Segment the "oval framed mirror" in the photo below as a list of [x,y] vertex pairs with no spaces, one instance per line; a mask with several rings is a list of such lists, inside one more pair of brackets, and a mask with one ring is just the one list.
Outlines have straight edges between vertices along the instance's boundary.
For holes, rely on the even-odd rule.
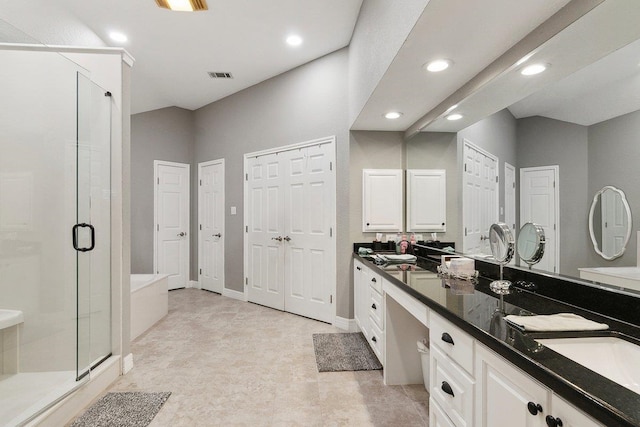
[[492,254],[495,260],[501,264],[508,264],[513,257],[515,248],[515,241],[512,232],[506,223],[495,223],[490,227],[489,234],[489,241]]
[[605,186],[595,194],[592,203],[589,214],[589,231],[595,252],[606,260],[613,260],[623,255],[631,235],[632,223],[631,211],[624,192],[613,186]]
[[518,236],[517,245],[517,249],[520,259],[529,265],[529,268],[540,261],[544,255],[545,241],[545,234],[542,227],[532,222],[527,222],[521,228]]

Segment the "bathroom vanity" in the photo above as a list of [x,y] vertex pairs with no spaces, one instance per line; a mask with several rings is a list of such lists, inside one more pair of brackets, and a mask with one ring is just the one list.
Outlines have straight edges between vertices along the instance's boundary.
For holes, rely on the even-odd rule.
[[[476,267],[482,275],[475,287],[452,283],[448,288],[435,273],[438,263],[434,257],[419,256],[416,266],[396,265],[378,266],[369,260],[354,254],[354,282],[356,320],[384,367],[384,380],[386,385],[423,383],[419,356],[415,341],[430,337],[430,425],[435,426],[635,426],[640,425],[640,395],[633,391],[592,371],[535,341],[546,334],[523,333],[509,325],[504,319],[505,314],[546,314],[572,312],[591,320],[608,324],[611,329],[594,335],[625,336],[636,342],[640,336],[639,328],[605,315],[579,308],[530,290],[516,289],[501,298],[489,289],[492,265],[476,260]],[[585,333],[565,334],[566,337]]]

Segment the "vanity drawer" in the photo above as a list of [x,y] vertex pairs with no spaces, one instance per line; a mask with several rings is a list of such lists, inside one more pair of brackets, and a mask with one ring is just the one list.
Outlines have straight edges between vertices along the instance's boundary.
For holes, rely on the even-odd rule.
[[366,276],[366,280],[368,284],[380,294],[382,295],[382,279],[380,275],[376,273],[369,269],[366,269],[367,274]]
[[430,351],[431,353],[431,361],[430,366],[431,370],[430,391],[431,398],[435,400],[451,420],[456,427],[469,427],[473,426],[474,391],[475,382],[471,377],[436,346],[432,346]]
[[383,347],[384,349],[383,337],[383,333],[380,329],[375,322],[371,322],[370,332],[369,343],[374,352],[378,358],[381,364],[385,365],[384,364]]
[[380,330],[384,330],[383,317],[384,319],[383,299],[381,295],[372,289],[370,293],[371,295],[370,303],[369,308],[369,313],[370,317],[376,324]]
[[469,373],[473,375],[474,357],[474,339],[470,336],[437,314],[431,312],[430,323],[430,342],[432,346],[436,345],[447,355]]

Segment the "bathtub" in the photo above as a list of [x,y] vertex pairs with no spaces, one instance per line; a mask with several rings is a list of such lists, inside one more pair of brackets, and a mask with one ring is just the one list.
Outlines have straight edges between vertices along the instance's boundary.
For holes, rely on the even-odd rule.
[[168,275],[160,274],[131,274],[131,325],[130,332],[132,341],[169,313],[168,312]]

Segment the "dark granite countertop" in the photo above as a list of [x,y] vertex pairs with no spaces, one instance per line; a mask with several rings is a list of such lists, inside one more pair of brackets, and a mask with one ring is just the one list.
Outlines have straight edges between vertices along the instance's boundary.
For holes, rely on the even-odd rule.
[[[354,253],[354,257],[365,263],[401,289],[411,295],[491,349],[551,389],[552,391],[606,426],[640,426],[640,395],[539,344],[534,338],[564,336],[617,336],[640,344],[640,328],[633,325],[529,290],[513,289],[510,294],[501,297],[490,290],[489,285],[492,279],[481,276],[475,286],[453,282],[447,291],[446,301],[436,301],[430,298],[418,288],[412,287],[411,275],[434,273],[439,263],[433,259],[419,256],[416,266],[403,266],[396,264],[378,265]],[[507,324],[503,317],[509,314],[550,314],[562,312],[571,312],[601,323],[607,323],[610,327],[609,331],[582,333],[523,333]],[[428,286],[445,286],[442,280],[435,276]],[[425,280],[414,281],[424,286]]]

